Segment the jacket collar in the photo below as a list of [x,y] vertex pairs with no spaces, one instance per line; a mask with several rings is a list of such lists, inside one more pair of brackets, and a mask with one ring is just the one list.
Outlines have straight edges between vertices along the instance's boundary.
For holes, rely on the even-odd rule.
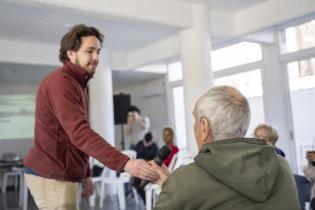
[[67,61],[64,64],[64,68],[67,73],[68,73],[74,78],[84,87],[86,86],[88,82],[93,76],[94,75],[89,75],[86,71],[77,65],[72,63],[73,62]]

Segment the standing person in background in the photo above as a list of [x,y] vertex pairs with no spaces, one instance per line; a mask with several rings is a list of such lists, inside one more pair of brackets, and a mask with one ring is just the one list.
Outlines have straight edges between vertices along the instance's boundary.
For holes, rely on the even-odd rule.
[[173,129],[169,127],[165,127],[163,130],[163,139],[164,143],[168,145],[171,149],[171,152],[167,159],[166,159],[162,162],[168,167],[172,160],[174,155],[179,152],[179,151],[178,147],[174,144],[174,133]]
[[130,106],[128,110],[127,123],[127,124],[125,128],[126,141],[130,143],[130,147],[131,149],[135,149],[135,147],[138,142],[139,141],[143,139],[145,134],[147,133],[150,127],[150,122],[148,117],[141,116],[141,113],[139,109],[135,106]]
[[153,180],[159,177],[144,160],[129,160],[129,158],[113,147],[90,127],[88,115],[88,88],[87,83],[94,75],[99,59],[99,55],[103,42],[103,36],[96,28],[87,26],[82,23],[71,28],[63,37],[60,44],[59,58],[63,66],[49,74],[41,83],[39,87],[36,99],[34,145],[24,160],[25,168],[25,177],[26,183],[34,199],[36,204],[40,210],[78,210],[79,184],[82,181],[85,185],[85,190],[81,195],[88,197],[93,194],[93,184],[90,177],[89,156],[94,157],[108,167],[119,172],[126,171],[132,175],[144,179]]
[[268,144],[273,145],[275,149],[277,154],[285,158],[285,153],[279,148],[275,146],[276,142],[277,142],[279,137],[278,133],[276,129],[270,125],[266,124],[260,124],[255,128],[254,133],[255,138],[260,139],[264,139],[266,140]]

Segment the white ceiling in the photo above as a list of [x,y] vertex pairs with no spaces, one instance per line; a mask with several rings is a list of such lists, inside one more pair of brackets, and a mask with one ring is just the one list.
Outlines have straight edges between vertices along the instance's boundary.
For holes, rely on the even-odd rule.
[[[100,31],[104,33],[106,37],[105,46],[114,52],[119,51],[128,51],[143,47],[147,45],[171,36],[178,32],[177,28],[150,22],[139,21],[116,17],[104,16],[98,15],[80,11],[74,9],[70,9],[49,5],[42,3],[37,3],[26,1],[18,1],[0,0],[0,38],[23,41],[27,41],[54,44],[58,45],[61,37],[68,29],[63,26],[68,25],[74,25],[80,23],[96,26]],[[182,1],[191,3],[198,2],[202,2],[208,4],[210,9],[216,11],[221,11],[229,13],[233,12],[237,12],[269,0],[178,0],[172,1]]]
[[49,6],[25,4],[21,4],[14,2],[12,3],[8,1],[0,0],[0,24],[1,28],[0,33],[0,38],[15,40],[54,44],[58,45],[61,37],[69,29],[64,27],[67,25],[75,25],[80,23],[84,23],[87,25],[91,25],[96,27],[104,34],[106,38],[104,46],[114,52],[119,51],[127,51],[142,47],[149,44],[173,35],[177,33],[177,29],[170,27],[158,24],[139,21],[132,21],[125,19],[102,16],[98,16],[91,14],[87,14],[74,10],[67,9],[54,6]]
[[207,4],[211,11],[212,10],[218,11],[222,12],[233,13],[241,11],[248,8],[252,7],[256,5],[267,1],[272,1],[270,0],[181,0],[183,1],[193,3],[203,3]]
[[[131,21],[126,19],[107,17],[102,17],[89,14],[83,14],[76,11],[57,7],[49,7],[41,5],[12,3],[8,1],[0,0],[0,38],[13,40],[45,43],[58,45],[61,37],[68,29],[64,25],[73,25],[83,23],[97,27],[105,36],[104,47],[110,49],[115,52],[123,51],[127,51],[139,48],[177,33],[177,29],[153,23],[138,21]],[[0,83],[21,83],[38,84],[42,78],[55,68],[55,66],[47,66],[9,63],[5,62],[0,62]],[[161,77],[161,74],[154,74],[138,72],[122,73],[113,73],[113,81],[115,85],[132,84]]]
[[[0,62],[0,83],[17,84],[21,83],[26,84],[33,84],[38,85],[45,76],[58,67],[58,66],[31,65],[27,64],[8,63]],[[126,72],[118,71],[113,71],[112,73],[113,79],[113,83],[114,89],[120,87],[138,84],[146,81],[163,78],[165,74],[161,73],[154,73],[131,71]]]
[[[104,47],[109,49],[113,52],[124,52],[142,48],[148,45],[172,36],[178,33],[178,28],[160,24],[132,19],[128,19],[120,17],[114,17],[106,15],[97,15],[97,13],[82,12],[78,10],[55,6],[51,4],[45,4],[45,1],[39,0],[35,1],[27,0],[0,0],[0,39],[6,39],[18,41],[27,41],[47,44],[58,45],[61,37],[68,29],[65,25],[74,25],[79,23],[83,23],[97,27],[105,34],[105,40]],[[51,66],[28,65],[0,62],[0,83],[5,82],[38,83],[43,76],[54,68]],[[265,2],[275,0],[168,0],[171,1],[179,1],[189,3],[201,2],[207,4],[210,10],[223,12],[227,14],[235,13]],[[136,73],[132,72],[117,73],[113,73],[114,78],[113,82],[116,84],[127,84],[129,81],[133,83],[147,79],[151,79],[162,75],[153,73],[151,78],[148,73]]]
[[130,71],[126,72],[120,71],[114,71],[112,72],[113,80],[113,88],[116,89],[129,86],[131,85],[135,85],[141,83],[151,80],[159,79],[164,78],[164,74],[162,73],[150,73],[146,72]]

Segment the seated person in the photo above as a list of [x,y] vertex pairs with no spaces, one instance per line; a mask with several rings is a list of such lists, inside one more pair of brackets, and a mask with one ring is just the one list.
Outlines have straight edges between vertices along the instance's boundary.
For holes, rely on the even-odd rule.
[[274,146],[277,154],[283,157],[285,157],[285,153],[279,148],[275,146],[276,142],[277,142],[279,137],[278,133],[276,129],[270,125],[264,124],[260,124],[255,128],[254,133],[255,138],[261,139],[265,139],[267,142],[269,144]]
[[165,127],[163,130],[163,140],[165,144],[169,145],[170,149],[171,147],[171,152],[169,156],[162,162],[168,167],[173,158],[174,155],[179,152],[178,146],[174,145],[174,134],[173,129],[169,127]]
[[306,159],[308,160],[308,164],[307,165],[303,167],[303,171],[305,175],[305,176],[311,183],[311,192],[310,199],[311,209],[315,209],[315,151],[310,151],[306,153]]
[[272,147],[263,141],[255,139],[244,138],[250,121],[250,110],[248,101],[239,91],[232,87],[228,86],[218,86],[211,89],[205,94],[198,99],[193,112],[195,119],[194,130],[196,141],[199,151],[198,155],[194,158],[195,162],[179,168],[170,174],[165,166],[160,167],[151,160],[152,168],[161,175],[157,183],[163,187],[154,210],[178,210],[182,209],[189,210],[283,210],[300,210],[296,187],[292,173],[287,161],[283,158],[278,158]]
[[[144,140],[139,141],[135,147],[135,151],[137,152],[137,159],[143,159],[147,161],[153,160],[157,155],[158,151],[158,147],[154,141],[153,143],[153,137],[151,133],[152,132],[145,133]],[[134,178],[131,181],[131,183],[137,190],[144,202],[145,202],[145,193],[143,187],[140,186],[141,180],[142,179]]]
[[156,156],[158,152],[158,147],[155,142],[152,141],[153,139],[151,132],[149,132],[145,134],[144,139],[139,141],[135,147],[135,151],[137,152],[137,159],[143,159],[147,161],[153,160]]

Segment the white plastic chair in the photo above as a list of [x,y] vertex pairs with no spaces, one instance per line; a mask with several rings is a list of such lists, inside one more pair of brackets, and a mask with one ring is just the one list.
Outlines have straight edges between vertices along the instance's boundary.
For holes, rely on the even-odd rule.
[[[145,188],[146,200],[146,210],[151,210],[153,206],[154,207],[159,195],[161,191],[161,187],[157,184],[153,184],[149,183]],[[169,171],[172,172],[180,166],[180,162],[178,159],[178,153],[175,153],[168,167]]]
[[122,153],[126,155],[132,160],[136,159],[137,155],[136,151],[132,150],[123,150]]
[[[105,186],[108,185],[114,185],[115,189],[117,190],[118,198],[119,205],[120,209],[125,209],[126,207],[125,191],[124,186],[125,183],[129,183],[130,179],[130,175],[127,173],[121,173],[119,177],[117,177],[116,172],[107,168],[105,166],[100,177],[92,177],[92,182],[94,183],[95,189],[95,193],[89,198],[90,206],[95,206],[96,196],[98,193],[100,197],[99,201],[100,200],[99,206],[102,207],[103,205],[103,201],[105,197]],[[136,159],[137,153],[133,150],[125,150],[121,152],[126,155],[131,159]],[[139,201],[138,195],[136,189],[132,186],[132,190],[135,200],[137,204]]]
[[[103,176],[101,180],[100,201],[100,207],[103,207],[103,200],[105,197],[105,186],[108,185],[114,185],[115,189],[116,188],[118,196],[119,208],[122,209],[126,209],[126,202],[124,185],[125,183],[129,183],[130,178],[129,174],[125,173],[121,173],[119,177],[116,176],[116,172],[109,169],[105,167],[104,169],[106,176]],[[137,192],[133,190],[133,191],[135,198],[136,203],[138,203],[138,199]]]
[[157,184],[153,184],[149,183],[149,184],[145,186],[144,190],[145,190],[146,207],[146,210],[151,210],[155,205],[157,199],[161,191],[161,189],[159,185]]
[[22,204],[23,207],[22,210],[27,210],[28,206],[28,188],[26,184],[24,176],[23,175],[20,183],[20,205]]
[[169,171],[172,172],[177,168],[175,168],[178,158],[178,153],[174,154],[170,163],[168,167]]
[[[106,175],[106,171],[103,170],[102,174],[100,176],[96,177],[91,177],[91,179],[94,185],[94,193],[91,197],[90,195],[89,202],[90,206],[94,207],[95,205],[96,200],[96,196],[101,194],[101,188],[103,176],[105,179]],[[102,202],[102,200],[99,201]]]
[[[137,155],[136,151],[134,150],[123,150],[122,153],[126,155],[132,160],[136,159]],[[135,201],[137,204],[139,201],[139,199],[138,194],[136,188],[132,186],[131,188],[132,190]],[[129,181],[131,177],[130,176],[128,173],[124,173],[121,175],[126,176],[130,177],[129,178]]]
[[105,197],[105,186],[108,185],[114,185],[114,186],[117,191],[119,206],[120,209],[126,209],[125,191],[124,187],[124,183],[129,183],[130,177],[126,176],[122,174],[118,177],[116,177],[116,172],[111,170],[107,168],[104,168],[104,169],[108,175],[102,179],[101,189],[100,198],[100,207],[103,207],[103,200]]

